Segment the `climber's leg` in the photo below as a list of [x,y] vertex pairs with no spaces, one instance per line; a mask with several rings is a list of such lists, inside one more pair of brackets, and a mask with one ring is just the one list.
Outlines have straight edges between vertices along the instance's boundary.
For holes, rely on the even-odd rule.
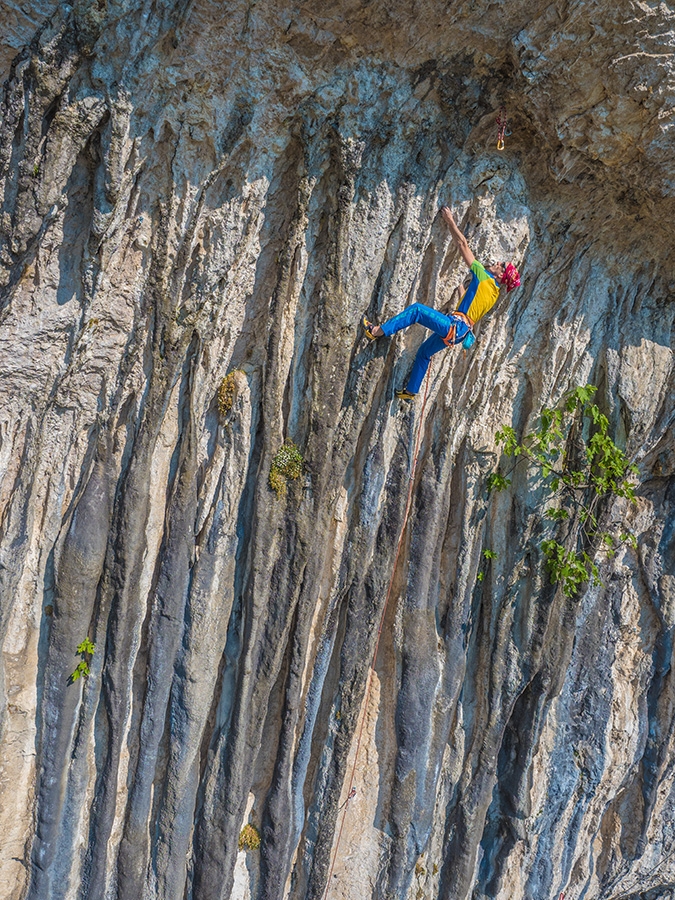
[[[417,353],[409,379],[406,388],[406,393],[413,395],[417,394],[428,369],[432,355],[442,350],[447,346],[437,334],[433,334],[422,343]],[[404,396],[400,399],[407,399]]]
[[446,337],[452,324],[450,317],[432,308],[420,303],[414,303],[380,326],[382,333],[386,336],[390,336],[398,331],[415,323],[419,323],[441,337]]

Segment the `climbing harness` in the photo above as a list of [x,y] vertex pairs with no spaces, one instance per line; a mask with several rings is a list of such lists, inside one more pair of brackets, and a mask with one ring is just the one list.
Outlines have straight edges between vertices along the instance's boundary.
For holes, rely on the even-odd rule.
[[504,150],[505,146],[504,140],[507,135],[507,125],[508,119],[505,105],[502,105],[496,118],[498,129],[497,150],[502,151]]
[[442,340],[445,345],[448,346],[454,345],[455,341],[456,331],[456,324],[452,324],[449,329],[447,335]]
[[[460,319],[468,327],[468,332],[462,340],[463,346],[469,334],[473,335],[473,331],[474,323],[468,316],[461,312],[456,311],[452,314],[452,318]],[[446,346],[450,346],[456,344],[456,333],[457,323],[453,323],[450,327],[448,332],[445,338],[442,338],[443,342]],[[468,342],[467,350],[475,341],[475,336],[472,341]]]
[[422,427],[427,400],[431,368],[430,365],[425,380],[425,387],[415,442],[415,446],[404,515],[392,569],[392,573],[381,616],[372,661],[369,668],[365,695],[360,716],[361,720],[357,740],[347,797],[337,811],[343,810],[340,826],[323,896],[323,900],[327,898],[339,849],[349,803],[356,795],[356,789],[354,785],[355,775],[372,685],[372,677],[376,663],[383,626],[388,605],[392,592],[394,581],[412,504],[412,497],[414,481],[419,454]]

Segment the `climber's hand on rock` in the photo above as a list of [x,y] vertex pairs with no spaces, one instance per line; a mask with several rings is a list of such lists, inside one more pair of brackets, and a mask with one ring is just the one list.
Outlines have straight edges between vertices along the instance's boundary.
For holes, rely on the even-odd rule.
[[455,225],[454,221],[450,208],[444,205],[441,210],[441,214],[443,218],[448,225]]
[[473,252],[470,249],[466,238],[456,224],[449,208],[445,205],[441,210],[441,214],[444,220],[450,229],[453,241],[458,248],[467,266],[471,266],[475,259]]

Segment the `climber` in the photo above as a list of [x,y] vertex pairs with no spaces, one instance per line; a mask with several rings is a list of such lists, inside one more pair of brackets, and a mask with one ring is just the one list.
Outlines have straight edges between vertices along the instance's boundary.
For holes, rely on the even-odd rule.
[[451,232],[452,238],[471,272],[471,282],[462,297],[458,309],[451,315],[446,315],[421,303],[415,303],[381,325],[374,325],[364,315],[363,324],[367,338],[372,341],[382,336],[388,336],[417,322],[434,332],[419,348],[407,386],[404,390],[396,390],[395,395],[402,400],[412,400],[419,390],[430,363],[431,356],[448,346],[460,343],[467,349],[476,341],[473,332],[476,322],[491,309],[498,297],[500,284],[506,286],[507,293],[520,285],[520,275],[513,264],[497,262],[486,268],[476,260],[465,237],[456,224],[448,207],[443,207],[441,213]]

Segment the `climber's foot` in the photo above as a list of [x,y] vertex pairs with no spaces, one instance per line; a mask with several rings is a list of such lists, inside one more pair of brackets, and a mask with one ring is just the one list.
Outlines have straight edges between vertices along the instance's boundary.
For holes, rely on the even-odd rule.
[[409,401],[413,400],[416,396],[416,394],[411,393],[406,390],[396,390],[395,395],[397,399],[405,401]]

